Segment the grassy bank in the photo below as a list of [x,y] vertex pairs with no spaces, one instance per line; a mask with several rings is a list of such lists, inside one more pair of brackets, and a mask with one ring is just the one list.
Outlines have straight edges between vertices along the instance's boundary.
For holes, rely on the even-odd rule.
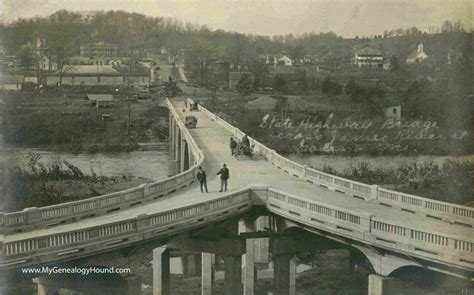
[[2,191],[2,198],[3,210],[6,212],[18,211],[30,207],[41,207],[85,199],[137,186],[143,183],[150,182],[151,180],[141,178],[113,177],[98,176],[97,174],[87,175],[75,166],[65,161],[54,161],[46,165],[39,162],[42,156],[38,154],[30,153],[23,160],[21,164],[13,165],[6,167],[6,174],[4,177],[4,182],[1,187]]

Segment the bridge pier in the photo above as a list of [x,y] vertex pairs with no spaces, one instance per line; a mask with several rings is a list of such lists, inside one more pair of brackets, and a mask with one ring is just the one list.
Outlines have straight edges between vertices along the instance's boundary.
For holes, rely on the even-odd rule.
[[153,295],[170,295],[170,249],[162,247],[158,247],[153,250],[153,259],[152,263],[153,273]]
[[183,276],[186,277],[200,276],[200,270],[199,268],[201,264],[201,255],[193,253],[189,254],[184,254],[181,256],[181,260],[183,272]]
[[382,295],[403,294],[405,290],[402,282],[394,278],[381,276],[374,274],[370,274],[368,284],[368,295]]
[[213,264],[213,260],[215,260],[215,254],[207,253],[202,253],[201,256],[201,295],[211,295],[212,290],[212,286],[214,278],[214,270],[212,266]]
[[189,169],[190,164],[189,163],[189,148],[187,143],[186,140],[183,139],[181,143],[180,158],[181,159],[180,164],[180,172],[183,172]]
[[43,280],[40,278],[34,278],[33,281],[37,286],[37,294],[40,295],[59,295],[60,287],[56,285],[54,285],[52,281],[47,280]]
[[278,254],[273,256],[274,268],[274,294],[279,295],[294,295],[296,291],[296,258],[294,254]]
[[228,256],[224,257],[224,266],[225,270],[224,277],[225,295],[241,295],[242,293],[241,272],[242,274],[242,259],[240,255],[238,256]]

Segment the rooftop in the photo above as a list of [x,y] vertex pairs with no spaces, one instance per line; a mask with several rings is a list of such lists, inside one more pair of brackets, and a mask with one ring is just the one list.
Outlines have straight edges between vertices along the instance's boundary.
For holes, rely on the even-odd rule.
[[383,53],[378,49],[371,47],[367,47],[360,49],[355,52],[356,55],[360,55],[377,56],[383,56]]
[[87,94],[86,98],[90,101],[96,101],[103,102],[112,101],[114,100],[112,95],[110,94]]
[[24,75],[5,75],[1,80],[3,84],[18,84],[23,83],[24,79]]
[[111,74],[118,73],[118,71],[114,69],[112,65],[75,65],[73,66],[69,66],[65,67],[65,69],[64,73],[77,74]]

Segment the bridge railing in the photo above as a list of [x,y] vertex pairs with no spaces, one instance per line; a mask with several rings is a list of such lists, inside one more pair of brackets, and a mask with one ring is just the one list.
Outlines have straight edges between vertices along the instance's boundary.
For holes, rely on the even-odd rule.
[[224,219],[243,212],[251,208],[251,199],[249,195],[250,189],[246,188],[238,191],[230,193],[213,200],[204,201],[178,208],[172,209],[149,215],[142,214],[122,220],[85,228],[79,228],[64,232],[40,235],[33,238],[10,241],[6,239],[0,245],[0,267],[11,267],[29,265],[81,256],[86,256],[98,251],[105,251],[110,248],[119,247],[142,240],[179,233],[201,225],[207,222]]
[[7,213],[0,213],[0,233],[7,234],[13,233],[57,225],[63,223],[79,220],[90,217],[96,216],[123,209],[159,198],[193,182],[195,178],[195,169],[204,162],[204,156],[187,129],[184,125],[173,107],[169,101],[167,101],[168,106],[177,123],[182,132],[183,136],[189,145],[195,161],[188,170],[169,178],[159,181],[124,190],[87,199],[38,208],[34,207],[15,212]]
[[[422,214],[435,218],[462,224],[467,226],[474,227],[474,208],[430,199],[411,195],[385,189],[378,186],[363,183],[336,176],[300,164],[286,158],[256,140],[248,137],[255,146],[255,152],[260,154],[273,164],[292,175],[300,177],[308,181],[332,190],[338,191],[347,195],[367,200],[375,200],[383,205],[398,207],[407,211],[411,211]],[[231,134],[240,139],[246,134],[244,133],[204,107],[199,105],[200,110],[214,120]]]
[[0,267],[13,268],[91,255],[99,251],[105,251],[135,243],[139,241],[176,234],[200,226],[240,214],[251,208],[252,204],[260,205],[265,204],[268,211],[301,225],[332,234],[350,243],[357,241],[370,245],[426,259],[431,259],[446,264],[473,270],[474,266],[474,229],[443,224],[444,229],[432,228],[401,220],[395,220],[384,217],[377,217],[361,212],[346,209],[301,197],[269,187],[251,187],[227,194],[214,199],[167,210],[152,214],[142,214],[122,220],[56,233],[40,232],[33,238],[23,239],[8,235],[0,245]]
[[373,216],[350,210],[343,209],[320,202],[299,197],[273,188],[268,188],[267,207],[269,211],[301,224],[327,231],[342,236],[361,241],[373,246],[378,246],[396,251],[457,265],[472,269],[474,268],[474,232],[473,228],[461,227],[453,228],[452,232],[446,230],[442,232],[435,227],[428,229],[412,222],[406,222],[402,220],[391,220],[387,218]]

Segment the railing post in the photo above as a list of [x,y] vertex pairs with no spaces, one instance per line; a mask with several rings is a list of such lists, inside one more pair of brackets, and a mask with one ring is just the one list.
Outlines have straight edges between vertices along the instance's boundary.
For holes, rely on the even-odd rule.
[[303,165],[303,171],[302,178],[306,178],[307,170],[308,166],[307,165]]
[[146,184],[142,184],[138,186],[142,189],[142,199],[147,199],[149,196],[150,195],[149,190],[149,184],[145,183]]
[[140,230],[147,227],[148,225],[148,215],[146,214],[140,214],[136,216],[136,231],[139,232],[140,232]]
[[269,158],[270,162],[270,163],[274,164],[273,160],[274,160],[276,152],[276,151],[272,149],[270,155],[270,160]]
[[4,226],[5,228],[4,221],[4,214],[5,214],[4,212],[0,212],[0,233],[1,235],[4,231]]
[[39,222],[41,218],[41,213],[37,207],[30,207],[23,210],[26,212],[26,224],[35,224]]
[[372,185],[371,188],[371,192],[370,197],[375,200],[379,197],[377,197],[378,193],[378,190],[379,186],[377,185]]

